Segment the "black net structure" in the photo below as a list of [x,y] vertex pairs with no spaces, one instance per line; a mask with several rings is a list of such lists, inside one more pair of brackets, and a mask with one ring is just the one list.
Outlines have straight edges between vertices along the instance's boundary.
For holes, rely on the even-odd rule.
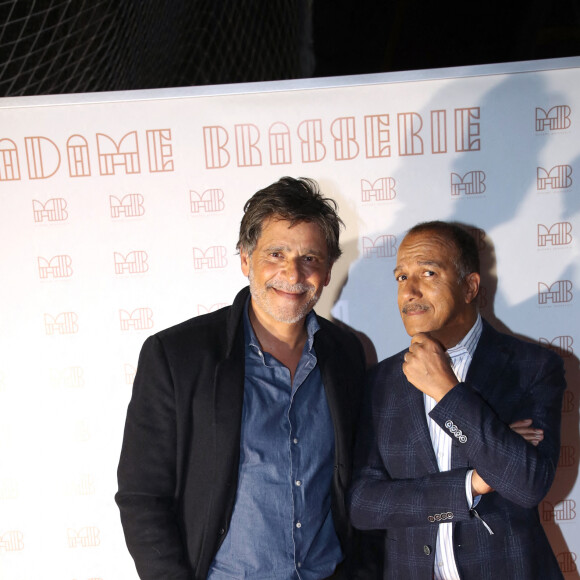
[[0,0],[0,96],[13,96],[159,88],[290,79],[444,67],[580,55],[580,0],[513,0],[508,10],[501,0],[491,0],[484,4],[443,2],[425,3],[397,0]]
[[312,71],[310,20],[310,0],[0,0],[0,96],[14,96],[170,87],[289,79],[309,76]]

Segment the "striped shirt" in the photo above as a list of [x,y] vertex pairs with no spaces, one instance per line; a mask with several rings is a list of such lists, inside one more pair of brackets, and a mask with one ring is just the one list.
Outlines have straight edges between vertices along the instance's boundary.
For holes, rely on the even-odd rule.
[[[436,542],[434,576],[435,580],[460,580],[454,556],[452,537],[452,522],[440,523]],[[477,320],[466,336],[455,346],[446,351],[451,360],[451,366],[459,382],[464,382],[482,331],[482,317],[478,314]],[[452,438],[428,415],[435,406],[437,401],[424,393],[425,411],[427,415],[427,421],[434,451],[440,471],[449,471],[451,466],[451,460]],[[473,470],[469,470],[466,479],[466,497],[469,507],[472,507],[471,479]]]

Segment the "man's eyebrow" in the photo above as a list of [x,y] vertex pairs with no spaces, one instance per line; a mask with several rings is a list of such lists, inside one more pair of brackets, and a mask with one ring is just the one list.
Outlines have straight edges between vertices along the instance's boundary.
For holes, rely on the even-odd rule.
[[421,266],[432,266],[441,267],[441,263],[433,260],[426,260],[422,261],[418,261],[417,264]]
[[[432,266],[441,268],[441,263],[433,260],[422,260],[415,263],[420,266]],[[393,274],[397,275],[397,272],[399,272],[405,269],[403,266],[397,265],[393,270]]]
[[303,255],[313,255],[317,257],[323,257],[325,252],[314,249],[308,249],[307,251],[303,252]]
[[[273,252],[286,251],[290,251],[291,249],[289,246],[280,244],[281,245],[272,245],[264,248],[263,251],[267,253]],[[317,257],[323,257],[325,252],[311,248],[304,251],[299,254],[304,255],[313,255]]]

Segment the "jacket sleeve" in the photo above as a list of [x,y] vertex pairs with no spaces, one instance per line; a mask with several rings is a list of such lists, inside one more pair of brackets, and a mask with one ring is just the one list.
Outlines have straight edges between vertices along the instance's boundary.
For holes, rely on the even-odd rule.
[[[440,427],[458,440],[460,452],[488,484],[503,497],[520,506],[530,508],[539,504],[549,490],[555,475],[560,449],[560,429],[562,398],[566,386],[562,360],[552,353],[542,350],[540,355],[527,362],[521,361],[522,389],[506,389],[505,397],[509,398],[509,392],[517,393],[520,399],[509,402],[513,414],[504,422],[470,383],[460,383],[438,402],[430,414]],[[529,444],[519,435],[510,429],[509,424],[517,419],[533,419],[533,427],[543,429],[544,438],[537,447]],[[485,385],[491,389],[494,385]]]
[[[423,526],[447,520],[466,520],[472,517],[469,512],[465,491],[465,479],[467,468],[455,469],[450,471],[427,473],[423,470],[416,470],[416,475],[403,478],[395,477],[388,470],[380,449],[388,453],[391,433],[383,428],[386,423],[407,441],[414,435],[408,428],[408,418],[395,415],[386,390],[389,386],[383,373],[378,375],[376,367],[369,375],[355,451],[354,476],[349,495],[349,505],[351,521],[355,527],[364,530]],[[417,458],[401,456],[401,460],[408,467],[418,463]]]
[[[435,406],[430,415],[454,440],[456,444],[451,471],[427,473],[426,467],[417,467],[416,473],[407,478],[393,477],[386,466],[394,464],[392,440],[400,436],[393,431],[407,428],[406,419],[393,411],[394,399],[384,395],[392,386],[388,381],[389,373],[383,374],[380,380],[372,374],[357,446],[355,476],[350,498],[351,517],[355,526],[367,529],[393,527],[410,527],[448,520],[459,521],[472,518],[465,497],[465,475],[468,468],[476,468],[485,481],[502,497],[525,508],[536,506],[546,494],[554,478],[559,452],[561,402],[565,385],[562,361],[552,353],[533,349],[533,355],[521,360],[504,371],[498,384],[471,385],[467,383],[459,383]],[[512,421],[533,418],[533,425],[544,430],[544,440],[535,448],[508,427]],[[419,465],[417,458],[409,456],[407,460],[400,458],[400,463],[413,466]],[[418,434],[411,432],[401,434],[401,439],[409,440]],[[483,398],[482,392],[493,398],[493,407]]]
[[162,577],[177,580],[187,580],[191,578],[176,514],[176,419],[173,381],[161,341],[156,335],[147,339],[141,351],[131,400],[128,408],[118,474],[118,492],[115,497],[120,510],[126,542],[142,580],[156,580]]

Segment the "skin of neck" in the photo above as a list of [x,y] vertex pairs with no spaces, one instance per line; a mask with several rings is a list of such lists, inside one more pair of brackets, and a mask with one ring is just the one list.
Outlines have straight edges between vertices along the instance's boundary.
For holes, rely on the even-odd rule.
[[301,352],[307,337],[306,324],[305,325],[306,317],[295,323],[288,323],[273,321],[269,319],[261,313],[259,309],[255,308],[251,299],[250,303],[249,316],[251,324],[263,350],[274,355],[280,350],[289,352],[297,350]]

